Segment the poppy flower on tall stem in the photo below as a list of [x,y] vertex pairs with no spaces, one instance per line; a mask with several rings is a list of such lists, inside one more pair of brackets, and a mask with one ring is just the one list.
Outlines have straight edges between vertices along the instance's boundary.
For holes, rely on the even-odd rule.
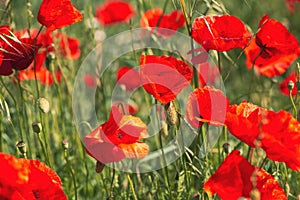
[[29,37],[27,38],[19,38],[13,34],[13,33],[10,27],[6,26],[1,26],[0,29],[0,47],[1,51],[0,56],[0,75],[11,75],[13,72],[13,70],[22,70],[28,68],[31,63],[32,63],[35,56],[35,55],[40,47],[40,45],[34,43],[34,40]]
[[141,55],[140,60],[140,73],[141,83],[146,91],[150,94],[157,100],[164,104],[166,104],[176,99],[176,97],[184,88],[188,87],[192,78],[192,68],[183,61],[171,56]]
[[62,183],[59,177],[53,170],[43,163],[37,160],[29,160],[22,158],[19,159],[11,155],[0,152],[0,164],[1,168],[0,175],[0,199],[38,199],[61,200],[66,200],[67,198],[62,189]]
[[212,50],[216,50],[220,52],[227,51],[236,48],[244,48],[248,43],[251,37],[251,33],[247,29],[243,22],[235,16],[225,15],[219,16],[203,16],[195,18],[195,19],[192,25],[192,38],[197,42],[203,46],[207,51]]
[[101,5],[96,8],[96,16],[100,24],[104,25],[106,26],[124,22],[128,23],[135,13],[133,8],[131,4],[128,2],[120,0],[115,0],[117,1],[107,1],[102,5]]
[[267,200],[271,199],[286,200],[287,197],[283,190],[277,181],[272,176],[262,169],[251,165],[245,158],[241,156],[239,150],[234,150],[228,155],[224,161],[211,177],[206,181],[203,187],[205,192],[206,192],[210,195],[217,193],[220,198],[224,200],[230,200],[242,198],[250,198],[250,193],[255,189],[259,190],[259,195],[261,200]]
[[205,86],[203,87],[198,87],[189,95],[186,106],[186,117],[188,121],[192,126],[196,128],[201,128],[203,121],[213,125],[219,125],[223,126],[226,119],[226,113],[228,109],[229,105],[229,101],[222,91],[211,86]]
[[300,48],[296,37],[289,32],[286,27],[279,22],[273,19],[270,19],[268,15],[265,15],[260,21],[259,26],[259,30],[255,36],[250,42],[249,46],[245,48],[246,62],[246,66],[250,69],[254,68],[258,74],[263,75],[269,77],[273,77],[285,73],[293,61],[297,59],[300,53]]
[[59,28],[61,28],[81,21],[82,20],[82,16],[80,12],[73,6],[70,0],[43,0],[40,6],[37,19],[42,25],[46,26],[48,31],[53,31]]
[[146,156],[149,150],[149,146],[142,142],[138,141],[148,137],[147,126],[142,122],[140,118],[129,115],[123,114],[120,110],[118,106],[112,106],[110,114],[108,121],[98,127],[90,133],[86,135],[83,139],[86,149],[87,153],[98,161],[99,163],[104,164],[120,161],[125,158],[136,158],[140,159]]
[[158,8],[154,9],[151,9],[146,11],[142,17],[141,16],[140,23],[141,27],[147,28],[147,27],[152,29],[153,30],[157,29],[157,32],[158,36],[161,36],[166,38],[171,36],[175,34],[175,30],[176,31],[183,26],[184,26],[185,22],[184,16],[182,12],[178,10],[173,11],[173,12],[168,15],[163,13],[162,9]]

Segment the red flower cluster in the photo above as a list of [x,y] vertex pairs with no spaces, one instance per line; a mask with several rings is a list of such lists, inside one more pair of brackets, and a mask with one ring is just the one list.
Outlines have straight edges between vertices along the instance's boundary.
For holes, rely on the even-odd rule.
[[162,10],[159,8],[155,8],[157,9],[152,9],[145,12],[143,16],[141,17],[140,22],[141,27],[149,27],[153,29],[157,28],[157,34],[160,36],[164,37],[168,37],[172,36],[175,32],[174,32],[185,24],[184,16],[181,11],[176,10],[171,13],[170,15],[164,14]]
[[82,16],[80,12],[73,6],[70,0],[43,0],[40,6],[40,8],[38,14],[38,20],[40,23],[48,28],[48,31],[52,31],[56,29],[76,23],[82,20]]
[[140,73],[141,83],[146,91],[152,95],[156,99],[162,103],[166,104],[174,100],[179,93],[185,88],[189,85],[192,77],[192,69],[183,61],[178,59],[171,56],[141,55],[140,62]]
[[138,118],[130,115],[126,115],[122,114],[118,107],[113,106],[108,121],[98,127],[92,132],[85,136],[83,140],[86,146],[86,150],[89,155],[95,158],[99,162],[104,164],[112,162],[117,162],[125,158],[143,158],[148,154],[149,148],[147,144],[137,141],[148,137],[147,126]]
[[22,70],[27,68],[32,63],[33,59],[39,48],[39,45],[34,45],[34,40],[29,37],[23,38],[18,37],[12,33],[11,27],[7,26],[0,26],[0,75],[10,75],[13,73],[13,69],[16,70]]
[[283,110],[278,112],[271,111],[243,101],[240,105],[232,105],[227,113],[225,125],[227,126],[229,131],[235,136],[250,146],[264,149],[268,157],[273,160],[286,163],[290,168],[296,171],[300,171],[300,123],[289,113]]
[[193,127],[197,128],[201,127],[202,123],[205,122],[215,125],[224,125],[225,120],[227,111],[229,106],[229,101],[224,95],[221,90],[215,88],[211,86],[206,86],[197,88],[189,95],[186,107],[186,116],[188,121]]
[[250,32],[246,28],[241,20],[233,16],[225,15],[220,16],[202,16],[195,19],[192,25],[192,35],[193,39],[204,47],[208,52],[208,50],[227,51],[236,48],[244,48],[247,44],[251,36]]
[[296,74],[297,73],[293,72],[279,85],[279,87],[282,93],[288,96],[289,96],[290,92],[289,87],[288,89],[288,85],[289,81],[292,81],[294,85],[294,88],[292,90],[292,95],[295,96],[296,96],[296,95],[298,91],[296,81]]
[[15,157],[4,153],[0,153],[0,164],[1,168],[0,175],[0,199],[4,199],[33,200],[38,199],[61,200],[65,200],[67,199],[62,189],[62,184],[60,179],[58,175],[50,168],[43,163],[37,160],[18,159]]
[[[36,76],[39,81],[43,84],[52,85],[53,81],[52,73],[43,65],[46,59],[47,55],[51,54],[55,52],[55,56],[56,55],[71,59],[79,59],[81,52],[79,48],[80,44],[78,38],[72,38],[62,33],[58,32],[54,34],[51,32],[46,32],[44,33],[40,33],[37,38],[37,41],[41,46],[38,53],[37,53],[35,58],[36,72]],[[32,63],[27,70],[23,70],[19,72],[19,77],[18,77],[20,81],[29,80],[35,80],[34,69],[34,63]],[[36,29],[32,29],[29,36],[26,30],[20,31],[15,32],[16,35],[21,37],[35,37],[39,31]],[[61,71],[55,71],[56,81],[60,82],[61,76]]]
[[241,197],[248,198],[250,197],[250,192],[254,189],[253,184],[251,177],[253,176],[256,178],[255,185],[256,189],[260,192],[260,199],[263,200],[275,199],[282,200],[286,200],[287,197],[283,190],[276,180],[272,176],[262,169],[256,167],[251,165],[246,159],[241,156],[239,150],[233,150],[227,157],[221,165],[216,171],[208,180],[204,185],[204,190],[210,195],[217,193],[220,198],[224,200],[228,200],[237,199]]
[[295,36],[290,33],[286,28],[286,27],[279,22],[273,19],[270,19],[267,14],[261,20],[259,24],[259,30],[255,37],[251,41],[249,45],[245,50],[245,53],[247,57],[246,64],[250,70],[253,66],[258,73],[259,74],[264,75],[268,77],[272,77],[283,74],[286,71],[293,61],[297,59],[300,52],[299,44]]
[[123,22],[127,22],[128,23],[130,19],[134,16],[135,13],[133,8],[132,8],[131,4],[125,1],[118,0],[116,1],[108,1],[102,5],[96,8],[96,16],[100,24],[105,25],[110,25]]

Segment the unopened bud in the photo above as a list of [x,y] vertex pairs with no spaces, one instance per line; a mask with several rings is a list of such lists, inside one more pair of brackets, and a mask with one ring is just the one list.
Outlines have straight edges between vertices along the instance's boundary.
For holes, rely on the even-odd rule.
[[48,100],[44,98],[39,98],[38,101],[38,106],[40,110],[44,113],[48,113],[50,109],[50,105]]
[[102,163],[98,161],[97,161],[95,170],[97,174],[98,173],[101,173],[105,166],[106,165]]
[[167,119],[167,123],[171,126],[177,125],[179,121],[178,114],[174,105],[171,101],[170,103],[166,105]]
[[293,89],[295,85],[293,81],[291,79],[288,83],[288,88],[290,91],[293,90]]
[[42,129],[42,124],[39,122],[33,122],[32,124],[32,128],[34,132],[38,134],[41,133]]
[[62,146],[65,151],[69,149],[69,144],[68,140],[63,140],[62,142]]
[[290,187],[288,183],[286,181],[285,186],[285,191],[287,195],[290,193]]
[[229,154],[231,152],[230,148],[230,144],[228,143],[224,143],[223,145],[223,149],[226,154]]
[[27,148],[26,147],[26,143],[23,141],[21,141],[16,144],[16,145],[20,153],[25,157],[26,157]]

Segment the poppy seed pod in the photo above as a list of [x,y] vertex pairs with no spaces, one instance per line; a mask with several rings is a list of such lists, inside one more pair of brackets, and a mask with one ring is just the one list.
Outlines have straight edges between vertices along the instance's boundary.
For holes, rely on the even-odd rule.
[[42,130],[42,124],[39,122],[33,122],[32,124],[32,128],[35,133],[39,134]]
[[38,102],[38,106],[40,110],[44,113],[48,113],[50,109],[50,105],[48,100],[44,98],[39,98],[37,104]]
[[26,154],[27,151],[26,144],[24,141],[21,141],[16,144],[16,145],[21,154],[24,154],[22,155]]

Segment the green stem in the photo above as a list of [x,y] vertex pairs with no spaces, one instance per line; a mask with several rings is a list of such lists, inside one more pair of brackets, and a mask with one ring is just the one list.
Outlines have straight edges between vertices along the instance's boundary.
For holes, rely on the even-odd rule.
[[16,111],[16,112],[18,116],[17,118],[20,130],[19,129],[19,133],[20,141],[23,141],[23,134],[21,126],[22,126],[21,119],[20,115],[18,115],[20,113],[19,106],[15,98],[14,97],[14,96],[8,88],[4,82],[1,76],[0,77],[0,81],[3,86],[9,95],[12,99],[15,105]]
[[134,189],[134,186],[132,181],[128,172],[126,172],[126,175],[130,185],[131,190],[133,195],[133,199],[136,200],[138,199]]
[[113,199],[113,185],[115,176],[115,172],[114,163],[113,164],[113,170],[112,174],[113,172],[111,181],[110,186],[110,190],[109,199]]
[[71,175],[72,180],[74,188],[75,196],[75,200],[79,199],[78,198],[77,193],[77,188],[75,174],[70,163],[69,159],[69,155],[67,150],[64,150],[64,157],[67,164],[67,166]]
[[45,157],[46,161],[50,168],[52,168],[49,158],[48,153],[47,155],[47,151],[44,144],[43,143],[41,136],[41,134],[40,133],[36,133],[38,134],[38,139],[42,149],[43,153]]
[[294,114],[294,115],[297,120],[297,115],[298,113],[297,108],[292,95],[292,90],[290,90],[289,93],[289,98],[291,102]]

